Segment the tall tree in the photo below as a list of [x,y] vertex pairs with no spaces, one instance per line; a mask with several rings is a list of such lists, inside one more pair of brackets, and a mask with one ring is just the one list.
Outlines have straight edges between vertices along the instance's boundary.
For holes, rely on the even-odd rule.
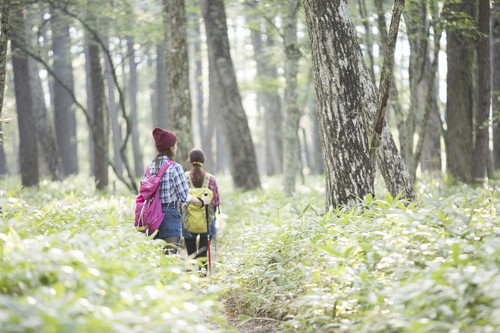
[[[59,179],[61,175],[61,159],[58,153],[57,141],[55,136],[54,125],[47,109],[47,105],[40,75],[39,64],[35,59],[29,57],[28,61],[29,65],[31,90],[33,98],[33,113],[35,120],[37,136],[40,167],[44,167],[45,174],[49,174],[53,180]],[[33,23],[37,22],[42,13],[32,10],[37,8],[31,7],[27,15],[28,16],[26,33],[29,45],[31,41],[40,41],[33,33],[34,29]],[[31,48],[42,48],[43,45],[32,45]]]
[[7,54],[8,41],[10,36],[10,32],[11,26],[9,22],[9,18],[11,2],[10,0],[5,0],[7,1],[3,1],[2,10],[0,37],[0,176],[8,173],[5,153],[4,148],[4,140],[2,126],[3,121],[2,118],[2,113],[4,97],[6,72]]
[[483,0],[478,0],[479,4],[477,21],[480,35],[477,44],[477,68],[478,72],[477,79],[478,98],[475,127],[475,139],[472,160],[472,180],[476,182],[482,182],[486,174],[489,150],[489,118],[491,93],[490,47],[490,5],[489,1]]
[[36,126],[34,121],[31,85],[26,83],[31,81],[30,78],[28,58],[27,54],[22,49],[26,46],[25,25],[25,13],[21,6],[15,6],[12,10],[13,24],[16,27],[13,31],[11,44],[12,56],[12,62],[14,74],[14,81],[16,101],[17,119],[19,131],[20,146],[19,147],[19,167],[21,175],[21,181],[23,186],[38,186],[39,182],[38,160],[37,145]]
[[141,149],[139,143],[137,108],[138,79],[137,69],[137,65],[135,57],[134,40],[133,36],[127,39],[127,51],[129,63],[129,72],[130,76],[129,83],[129,94],[130,114],[132,130],[131,135],[134,165],[134,172],[137,177],[141,176],[143,172],[142,158]]
[[[110,119],[112,144],[113,156],[116,172],[121,175],[123,172],[123,167],[121,155],[120,150],[122,142],[122,138],[121,127],[119,124],[118,110],[118,106],[116,102],[115,93],[115,84],[114,80],[113,71],[117,69],[113,68],[109,58],[105,56],[105,75],[107,91],[108,102],[109,108],[109,115]],[[109,44],[109,39],[106,35],[103,39],[104,46],[108,53],[110,49]]]
[[[7,52],[8,43],[10,35],[10,31],[11,27],[9,22],[9,18],[11,2],[10,0],[4,0],[2,6],[2,11],[0,37],[0,154],[3,153],[1,126],[3,103],[4,99],[5,81],[6,74]],[[0,167],[0,175],[1,173],[1,165]]]
[[299,143],[298,132],[300,116],[297,93],[297,77],[300,54],[297,35],[297,14],[300,4],[298,0],[288,0],[288,12],[285,21],[285,26],[284,37],[286,61],[285,66],[285,79],[286,83],[285,94],[285,107],[287,118],[286,122],[284,158],[284,174],[283,179],[285,195],[290,196],[295,192],[296,175],[298,171],[299,161]]
[[278,92],[279,86],[276,66],[272,57],[275,47],[272,32],[277,29],[269,23],[269,20],[264,20],[262,11],[257,11],[257,3],[248,1],[244,3],[252,12],[246,17],[249,24],[253,48],[253,56],[256,63],[257,79],[258,84],[257,89],[257,104],[263,109],[264,115],[265,148],[266,154],[265,153],[266,171],[267,175],[280,174],[283,169],[283,119],[281,107],[281,99]]
[[[473,90],[472,73],[474,44],[470,33],[463,29],[451,28],[447,30],[447,79],[446,134],[445,138],[447,167],[450,174],[457,179],[468,183],[472,181],[471,167],[472,163],[473,135]],[[455,13],[460,13],[469,20],[473,19],[474,1],[460,0],[449,4],[446,14],[451,22],[457,22],[457,16],[451,16]]]
[[[53,94],[55,118],[55,128],[59,151],[61,155],[63,176],[66,176],[78,173],[78,161],[76,131],[76,115],[73,106],[73,99],[70,93],[59,81],[54,82],[54,94]],[[73,92],[73,71],[71,62],[69,26],[66,19],[59,10],[52,8],[51,13],[52,40],[53,62],[53,70],[65,86],[69,87]]]
[[500,3],[496,2],[494,5],[491,18],[492,24],[491,23],[492,35],[492,43],[491,47],[492,51],[492,57],[491,57],[493,73],[492,74],[492,99],[493,121],[493,156],[494,170],[496,171],[500,170]]
[[348,203],[352,200],[360,199],[373,192],[373,174],[370,164],[369,147],[366,118],[364,112],[362,99],[364,94],[362,81],[371,79],[363,76],[358,65],[363,63],[353,24],[349,16],[346,2],[342,0],[325,2],[310,0],[304,0],[306,19],[311,45],[316,92],[326,180],[326,208],[335,208]]
[[189,86],[189,66],[187,48],[187,21],[184,0],[164,0],[165,50],[165,62],[168,73],[166,76],[166,89],[168,104],[168,113],[170,129],[176,133],[178,150],[177,155],[177,161],[186,168],[188,153],[193,146],[192,129],[192,108],[190,91]]
[[[219,97],[216,102],[216,108],[222,122],[222,128],[225,138],[229,161],[230,170],[235,187],[246,189],[260,187],[260,183],[255,152],[246,114],[242,104],[230,51],[224,2],[220,0],[201,0],[201,6],[206,30],[209,62],[209,76],[213,76],[214,82],[218,82],[217,86],[211,86],[219,91],[215,94]],[[210,90],[210,94],[216,93]]]
[[98,42],[95,37],[90,38],[89,47],[89,58],[91,73],[91,81],[93,101],[93,125],[94,155],[94,176],[97,189],[105,189],[109,183],[108,172],[108,118],[105,105],[104,78],[103,76]]

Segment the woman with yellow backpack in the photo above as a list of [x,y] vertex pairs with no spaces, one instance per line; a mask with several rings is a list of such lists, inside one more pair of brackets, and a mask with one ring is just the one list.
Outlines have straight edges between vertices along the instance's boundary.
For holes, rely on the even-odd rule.
[[[216,235],[216,226],[215,211],[220,204],[220,198],[217,183],[215,177],[202,169],[206,159],[203,151],[195,148],[190,151],[188,161],[192,166],[191,170],[185,173],[190,195],[194,197],[208,197],[210,202],[208,205],[201,204],[193,204],[183,205],[182,210],[183,229],[182,232],[185,242],[188,256],[196,259],[201,258],[205,258],[202,262],[205,269],[210,273],[211,267],[210,238]],[[205,261],[208,260],[208,268]]]

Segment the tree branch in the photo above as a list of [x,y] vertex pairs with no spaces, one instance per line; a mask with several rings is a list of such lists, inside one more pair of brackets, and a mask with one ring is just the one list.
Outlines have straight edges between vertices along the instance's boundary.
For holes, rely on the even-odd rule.
[[385,117],[391,82],[393,68],[395,47],[397,40],[397,36],[402,12],[405,4],[405,0],[395,0],[388,38],[388,43],[386,49],[384,61],[380,80],[379,89],[377,109],[377,114],[374,123],[374,129],[370,143],[370,157],[372,169],[375,170],[377,151],[380,145],[382,132],[385,121]]

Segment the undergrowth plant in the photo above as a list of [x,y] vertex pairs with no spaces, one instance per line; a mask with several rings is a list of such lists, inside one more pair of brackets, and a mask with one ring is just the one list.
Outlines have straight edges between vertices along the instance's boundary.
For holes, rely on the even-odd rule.
[[2,332],[215,332],[213,321],[217,320],[214,288],[207,288],[197,275],[184,273],[188,267],[179,257],[163,255],[162,242],[146,238],[133,227],[133,205],[135,197],[127,192],[115,194],[94,192],[92,182],[86,177],[75,177],[59,183],[44,181],[38,189],[20,189],[13,180],[3,180],[0,192],[0,263],[0,327]]
[[419,187],[418,203],[409,205],[388,195],[381,198],[366,197],[362,204],[322,213],[321,188],[312,191],[313,186],[300,189],[297,197],[288,201],[273,191],[255,191],[239,195],[239,200],[247,204],[228,214],[228,222],[240,226],[234,228],[231,243],[240,245],[222,248],[222,265],[219,269],[219,279],[224,288],[222,295],[229,312],[251,317],[270,317],[282,321],[285,331],[296,332],[500,332],[500,225],[498,213],[500,207],[499,182],[492,181],[484,187],[455,186],[447,187],[434,180],[428,180]]

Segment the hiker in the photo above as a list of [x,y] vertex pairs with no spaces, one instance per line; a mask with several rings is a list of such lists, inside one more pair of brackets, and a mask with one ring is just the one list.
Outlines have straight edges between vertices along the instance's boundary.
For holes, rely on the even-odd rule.
[[[220,198],[215,177],[202,169],[205,162],[205,156],[203,151],[195,148],[190,151],[188,161],[192,166],[191,170],[185,173],[186,179],[190,188],[198,188],[208,189],[212,198],[211,202],[207,209],[208,217],[205,223],[204,229],[208,231],[200,233],[189,231],[190,227],[184,220],[182,235],[183,234],[184,239],[188,256],[192,257],[194,255],[195,259],[200,258],[208,258],[210,264],[210,248],[210,238],[216,235],[216,226],[215,211],[220,204]],[[206,270],[206,259],[205,259],[203,265]],[[197,239],[199,237],[198,247],[197,245]],[[207,254],[207,248],[208,250],[208,257]]]
[[[208,198],[203,198],[193,197],[188,194],[188,188],[182,166],[174,162],[163,175],[160,186],[160,197],[162,205],[162,210],[165,215],[156,235],[154,239],[162,239],[168,244],[165,246],[166,254],[176,254],[180,244],[180,240],[182,233],[182,225],[179,204],[181,203],[185,204],[190,203],[201,205],[210,203]],[[176,136],[173,132],[159,128],[155,128],[152,133],[155,143],[157,151],[156,156],[149,165],[149,172],[152,174],[157,174],[163,165],[169,160],[173,160],[177,150]]]

